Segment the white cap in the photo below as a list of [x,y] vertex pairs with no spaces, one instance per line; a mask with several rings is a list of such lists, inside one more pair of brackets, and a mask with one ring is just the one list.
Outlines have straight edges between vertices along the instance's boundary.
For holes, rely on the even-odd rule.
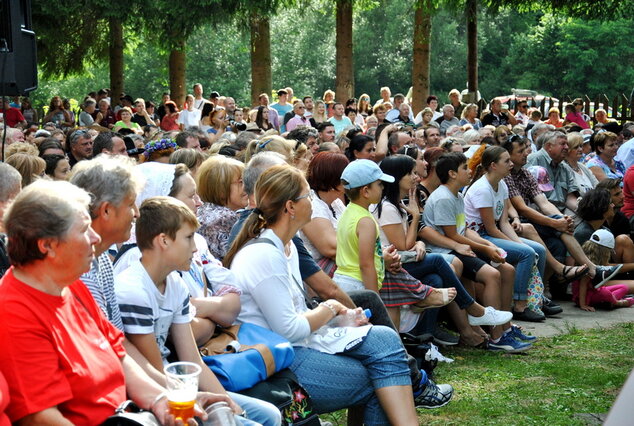
[[597,230],[591,235],[590,240],[599,245],[611,249],[615,249],[615,239],[612,233],[605,229]]

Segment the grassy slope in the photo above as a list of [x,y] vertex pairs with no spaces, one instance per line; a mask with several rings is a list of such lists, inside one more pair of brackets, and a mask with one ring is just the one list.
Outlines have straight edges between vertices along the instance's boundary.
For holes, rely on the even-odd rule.
[[[623,324],[611,328],[580,331],[573,328],[564,335],[541,340],[527,355],[504,355],[461,348],[447,349],[442,352],[456,360],[453,364],[444,364],[437,368],[436,381],[451,383],[455,389],[454,400],[447,406],[437,410],[419,410],[420,424],[519,425],[539,424],[558,425],[585,424],[580,418],[574,417],[574,413],[607,413],[634,365],[634,324]],[[345,425],[345,412],[339,412],[323,418],[336,424]]]

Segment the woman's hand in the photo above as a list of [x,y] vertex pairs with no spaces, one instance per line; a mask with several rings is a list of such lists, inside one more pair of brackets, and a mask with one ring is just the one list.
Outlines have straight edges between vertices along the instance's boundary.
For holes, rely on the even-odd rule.
[[423,259],[426,254],[426,248],[425,243],[421,241],[417,241],[414,246],[413,249],[416,253],[416,260],[417,262]]
[[401,203],[403,207],[409,215],[410,214],[413,218],[419,219],[420,215],[420,207],[418,203],[418,197],[416,197],[416,192],[414,188],[409,189],[409,196],[407,205]]
[[505,258],[501,257],[501,256],[497,248],[498,247],[488,247],[486,250],[485,254],[491,259],[491,261],[498,263],[506,263]]
[[363,308],[359,307],[358,307],[354,309],[345,309],[345,311],[343,311],[338,315],[348,315],[349,312],[354,312],[355,316],[355,324],[351,325],[347,325],[353,327],[357,327],[365,325],[369,323],[369,319],[367,318],[363,312]]

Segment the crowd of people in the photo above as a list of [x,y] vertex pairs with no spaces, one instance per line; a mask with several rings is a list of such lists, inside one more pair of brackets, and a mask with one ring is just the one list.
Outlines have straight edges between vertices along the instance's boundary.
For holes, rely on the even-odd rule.
[[277,425],[283,421],[278,407],[265,400],[227,391],[202,360],[199,350],[220,328],[248,322],[274,331],[292,343],[295,355],[290,368],[310,396],[317,414],[361,406],[361,423],[418,425],[416,408],[438,408],[450,403],[454,390],[450,384],[436,384],[422,365],[421,347],[459,345],[507,354],[531,351],[537,339],[512,321],[540,322],[566,313],[554,300],[571,298],[582,311],[634,305],[634,123],[617,124],[601,108],[587,117],[581,98],[565,106],[565,117],[556,106],[549,109],[547,120],[526,100],[517,99],[514,113],[497,98],[483,112],[452,89],[444,106],[432,94],[421,111],[413,111],[409,97],[384,87],[374,104],[367,93],[341,104],[330,89],[320,99],[295,97],[291,87],[278,90],[276,103],[261,93],[257,105],[241,108],[232,97],[213,92],[206,97],[199,83],[180,106],[165,93],[159,105],[125,94],[115,103],[107,88],[88,94],[77,112],[60,96],[53,97],[42,120],[27,98],[3,99],[2,132],[4,163],[0,163],[0,339],[0,425],[14,423],[101,424],[128,398],[169,425],[163,366],[176,359],[201,365],[199,404],[227,401],[239,424]]

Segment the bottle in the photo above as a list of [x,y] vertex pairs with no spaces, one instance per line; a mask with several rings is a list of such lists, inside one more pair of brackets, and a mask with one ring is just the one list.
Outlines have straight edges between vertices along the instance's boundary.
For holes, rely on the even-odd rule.
[[358,323],[358,319],[365,318],[363,317],[371,318],[372,314],[370,309],[361,310],[363,309],[359,308],[355,309],[348,309],[346,313],[347,314],[339,315],[331,320],[329,324],[336,327],[356,327]]

